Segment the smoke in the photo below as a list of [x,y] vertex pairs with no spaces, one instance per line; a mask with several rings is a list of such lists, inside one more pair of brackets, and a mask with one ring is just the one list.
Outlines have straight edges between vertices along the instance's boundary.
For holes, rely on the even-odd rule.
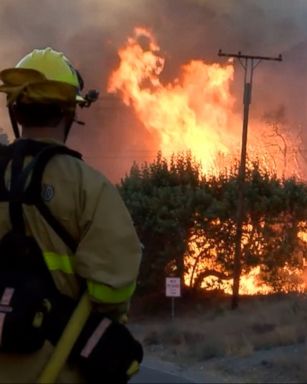
[[[51,0],[27,0],[21,1],[13,0],[1,0],[0,15],[1,24],[0,43],[0,69],[13,66],[26,54],[36,48],[42,48],[49,46],[64,53],[80,71],[84,80],[86,89],[97,88],[104,97],[108,77],[117,60],[117,50],[136,23],[141,22],[141,15],[144,7],[141,0],[135,0],[128,2],[117,0],[66,0],[62,2]],[[107,167],[106,172],[111,178],[115,172],[113,165],[107,159],[113,158],[116,164],[116,155],[121,149],[121,144],[130,139],[121,133],[121,128],[117,128],[117,142],[115,139],[114,114],[106,114],[110,121],[106,121],[105,105],[103,98],[89,110],[80,111],[77,119],[87,121],[85,126],[76,125],[72,131],[68,144],[83,152],[87,160],[96,167],[102,169]],[[10,125],[5,108],[2,106],[0,126],[10,133]],[[5,105],[5,99],[1,94],[2,100]],[[106,154],[106,147],[111,144]]]
[[[79,118],[87,121],[86,126],[76,126],[68,143],[82,151],[89,162],[115,180],[128,170],[133,160],[142,160],[142,153],[148,153],[152,138],[136,120],[132,113],[115,99],[105,98],[107,79],[118,63],[117,51],[136,25],[142,25],[150,28],[154,33],[166,59],[163,81],[167,82],[175,78],[181,65],[193,59],[201,59],[211,62],[222,61],[216,54],[219,48],[227,52],[239,52],[269,56],[284,55],[284,63],[261,63],[255,72],[252,106],[254,116],[259,117],[283,106],[288,121],[295,120],[295,124],[303,124],[306,120],[306,95],[305,87],[307,51],[307,4],[305,0],[290,1],[286,0],[176,0],[66,0],[61,2],[52,0],[1,0],[0,17],[1,24],[0,43],[0,69],[12,66],[23,56],[33,49],[49,46],[65,53],[82,73],[87,88],[99,88],[103,97],[89,110],[81,111]],[[238,97],[238,111],[241,107],[243,70],[237,62],[234,90]],[[6,111],[2,109],[0,126],[9,129]]]

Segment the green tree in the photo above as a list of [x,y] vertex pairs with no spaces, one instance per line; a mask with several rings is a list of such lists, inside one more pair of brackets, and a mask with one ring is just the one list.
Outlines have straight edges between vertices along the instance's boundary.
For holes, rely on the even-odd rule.
[[[306,243],[300,239],[299,234],[307,231],[306,225],[307,207],[306,201],[307,195],[307,188],[305,184],[292,179],[279,179],[274,175],[260,168],[258,162],[250,163],[247,172],[245,192],[245,216],[242,240],[242,273],[246,274],[254,267],[260,266],[262,280],[276,291],[293,289],[297,282],[293,271],[298,268],[302,270],[303,266],[303,260],[307,258]],[[236,225],[235,217],[236,213],[237,180],[236,176],[237,172],[234,170],[226,175],[221,175],[204,179],[203,187],[211,196],[211,205],[203,211],[199,210],[193,230],[193,241],[197,243],[198,252],[192,270],[194,279],[191,283],[197,290],[208,276],[214,276],[218,279],[216,284],[222,284],[226,280],[230,280],[233,275],[233,261]]]
[[[140,165],[134,164],[129,174],[123,179],[118,187],[131,213],[139,235],[144,247],[144,253],[139,283],[142,290],[164,291],[164,278],[169,273],[183,278],[185,271],[189,271],[191,286],[198,290],[204,283],[208,289],[223,287],[225,281],[230,281],[233,277],[233,266],[236,225],[238,187],[237,176],[237,163],[230,169],[216,176],[202,174],[200,165],[192,159],[191,154],[180,154],[172,157],[169,162],[159,153],[153,163]],[[294,179],[281,179],[260,167],[258,162],[249,162],[247,169],[244,199],[245,203],[245,216],[242,241],[242,273],[246,274],[256,267],[260,267],[262,281],[277,291],[294,289],[298,283],[293,271],[303,268],[303,262],[306,257],[306,244],[298,234],[307,232],[307,185]],[[208,280],[209,276],[217,278],[214,283]]]
[[118,187],[130,211],[140,238],[144,246],[140,277],[140,288],[144,290],[163,290],[166,274],[176,275],[183,280],[184,274],[184,255],[187,248],[190,229],[193,225],[195,210],[198,201],[202,201],[202,204],[209,204],[210,197],[199,186],[201,171],[200,165],[193,160],[190,153],[174,155],[169,163],[159,152],[154,162],[150,164],[145,164],[141,166],[134,164],[129,174],[123,179]]

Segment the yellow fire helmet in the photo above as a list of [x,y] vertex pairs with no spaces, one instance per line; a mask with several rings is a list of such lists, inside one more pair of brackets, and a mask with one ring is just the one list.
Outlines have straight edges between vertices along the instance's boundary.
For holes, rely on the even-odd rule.
[[63,53],[54,50],[49,47],[44,49],[36,49],[28,54],[17,63],[16,67],[7,69],[0,72],[0,78],[3,82],[0,91],[4,92],[8,94],[8,103],[13,102],[21,93],[25,100],[42,101],[48,101],[48,99],[62,101],[71,101],[71,97],[77,103],[81,103],[85,101],[80,92],[83,87],[83,82],[81,77],[77,70],[75,70]]
[[47,79],[50,80],[57,81],[72,85],[77,88],[77,99],[84,100],[80,95],[80,91],[82,90],[83,86],[83,82],[81,76],[71,64],[69,60],[65,57],[63,53],[56,51],[49,47],[48,47],[44,49],[35,49],[30,53],[23,58],[17,63],[16,68],[34,69],[44,74]]

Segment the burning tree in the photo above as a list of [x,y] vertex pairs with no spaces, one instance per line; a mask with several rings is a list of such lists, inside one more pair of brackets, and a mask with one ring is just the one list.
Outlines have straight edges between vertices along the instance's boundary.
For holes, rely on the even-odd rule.
[[[125,105],[130,106],[139,121],[155,138],[151,150],[155,153],[160,150],[168,160],[159,155],[157,159],[147,158],[149,162],[143,166],[135,165],[128,176],[121,182],[120,189],[130,208],[145,248],[143,269],[147,279],[152,277],[152,287],[163,287],[155,282],[162,282],[166,270],[177,273],[183,279],[189,279],[191,286],[218,285],[226,289],[225,281],[232,281],[234,268],[233,261],[235,238],[235,219],[237,211],[238,181],[235,160],[238,156],[241,142],[241,117],[236,108],[236,98],[232,91],[234,76],[234,63],[230,60],[223,64],[194,59],[178,68],[177,76],[173,81],[163,82],[162,75],[165,59],[153,34],[149,29],[137,27],[118,52],[119,60],[117,68],[112,71],[108,83],[108,91],[119,95]],[[266,289],[280,289],[277,277],[279,272],[294,269],[305,256],[305,242],[297,235],[306,231],[298,228],[305,225],[306,218],[298,219],[297,211],[305,212],[305,187],[299,192],[300,184],[293,179],[293,189],[302,196],[300,203],[296,202],[298,210],[289,214],[287,207],[286,179],[277,179],[297,174],[297,159],[290,157],[288,149],[294,146],[293,138],[286,129],[281,132],[272,118],[264,126],[263,122],[255,119],[251,121],[248,153],[250,158],[257,161],[249,165],[244,198],[247,204],[247,214],[244,220],[242,245],[243,251],[242,280],[247,288],[251,276],[259,282],[268,280]],[[171,159],[172,153],[183,153],[190,150],[200,164],[187,168],[176,157]],[[277,151],[271,144],[278,139],[280,144]],[[272,263],[276,266],[276,270],[270,274]],[[149,282],[142,281],[144,288]],[[277,172],[278,177],[272,174],[273,170]],[[277,281],[272,285],[273,277]],[[271,213],[274,206],[276,211]]]
[[[246,207],[246,215],[243,227],[242,250],[242,276],[241,293],[266,293],[272,291],[279,291],[300,290],[304,289],[304,281],[299,282],[307,255],[306,243],[298,235],[306,231],[306,185],[293,179],[279,179],[274,175],[259,168],[259,164],[254,162],[249,166],[246,183],[245,197]],[[233,262],[235,230],[235,204],[237,193],[236,172],[227,176],[211,177],[209,182],[205,180],[214,202],[203,215],[198,215],[195,223],[192,246],[192,254],[197,252],[197,258],[190,259],[190,269],[192,274],[190,284],[195,287],[215,285],[221,287],[230,292],[230,284],[225,284],[225,280],[230,280],[233,275]],[[211,265],[216,266],[215,272]],[[286,285],[286,276],[289,280]],[[196,266],[195,261],[201,266]]]
[[184,258],[187,247],[190,228],[192,227],[195,207],[198,201],[209,201],[210,197],[199,188],[200,166],[192,160],[191,155],[180,155],[171,159],[170,164],[159,154],[154,162],[140,166],[134,163],[129,175],[124,178],[119,187],[121,193],[131,213],[139,235],[144,247],[144,256],[141,268],[140,287],[146,289],[163,289],[167,266],[183,280],[185,271]]
[[[233,274],[233,263],[235,230],[236,200],[238,189],[236,166],[227,173],[222,173],[218,176],[202,176],[200,164],[193,161],[190,154],[175,156],[169,162],[159,154],[154,162],[140,166],[134,164],[129,175],[122,180],[119,188],[130,210],[140,237],[145,247],[139,286],[145,290],[163,290],[165,276],[170,273],[180,276],[186,285],[196,289],[221,289],[229,293]],[[261,169],[257,161],[249,164],[247,173],[245,195],[247,213],[243,228],[242,270],[241,293],[264,293],[305,289],[302,275],[307,254],[307,247],[302,235],[307,232],[306,216],[307,212],[307,186],[293,179],[280,179],[275,175]]]

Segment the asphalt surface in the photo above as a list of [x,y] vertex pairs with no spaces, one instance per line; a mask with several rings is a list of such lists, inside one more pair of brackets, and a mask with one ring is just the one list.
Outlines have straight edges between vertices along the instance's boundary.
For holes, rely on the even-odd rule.
[[144,366],[142,366],[139,373],[133,377],[129,383],[153,383],[151,384],[158,383],[192,383],[192,381],[188,381],[188,380],[178,376],[171,374],[158,370]]
[[225,384],[231,382],[217,372],[212,372],[205,370],[203,372],[193,373],[189,370],[187,371],[183,370],[180,373],[173,371],[167,363],[163,364],[155,362],[145,360],[142,365],[140,370],[138,374],[133,377],[129,383],[138,384],[142,383],[145,384],[165,383],[166,384],[171,383],[175,383],[182,384],[180,383],[201,384]]

